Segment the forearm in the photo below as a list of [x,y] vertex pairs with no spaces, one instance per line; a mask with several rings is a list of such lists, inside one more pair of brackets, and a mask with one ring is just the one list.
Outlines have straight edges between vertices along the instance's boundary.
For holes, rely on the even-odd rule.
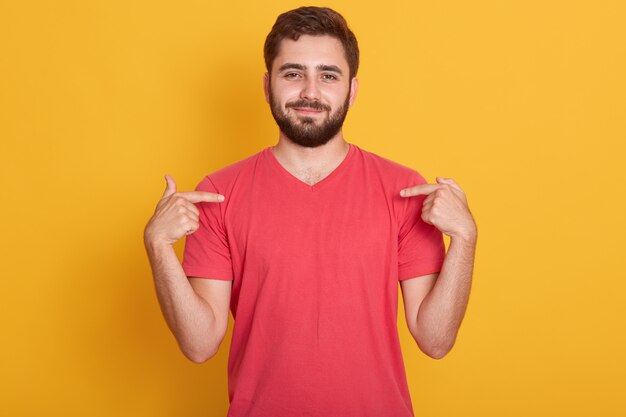
[[416,328],[418,337],[417,342],[421,349],[437,358],[443,357],[453,346],[467,307],[471,285],[476,242],[476,234],[466,238],[458,238],[452,237],[444,262],[436,282],[432,289],[422,302],[419,309]]
[[193,290],[172,247],[166,244],[159,245],[146,240],[145,244],[152,270],[158,300],[163,314],[168,326],[174,335],[183,353],[191,360],[198,363],[206,361],[216,353],[221,341],[218,336],[216,318],[209,304]]

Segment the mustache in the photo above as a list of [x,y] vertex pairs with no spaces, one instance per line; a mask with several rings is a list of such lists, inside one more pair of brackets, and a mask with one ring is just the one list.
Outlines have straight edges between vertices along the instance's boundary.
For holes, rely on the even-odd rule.
[[307,108],[315,110],[331,111],[330,106],[315,101],[299,100],[294,102],[285,104],[285,107],[290,108],[301,108],[305,109]]

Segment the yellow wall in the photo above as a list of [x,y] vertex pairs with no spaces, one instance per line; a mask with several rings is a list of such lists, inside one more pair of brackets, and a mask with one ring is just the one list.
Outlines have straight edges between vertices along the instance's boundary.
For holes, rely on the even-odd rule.
[[[172,174],[181,190],[191,190],[205,174],[276,143],[277,129],[262,95],[263,41],[278,14],[302,4],[294,2],[114,1],[1,1],[0,8],[0,205],[1,238],[0,323],[3,333],[0,356],[0,416],[224,416],[228,405],[226,371],[232,325],[217,357],[199,367],[182,356],[160,313],[142,240],[143,229],[165,187],[164,173]],[[465,190],[480,231],[470,305],[453,351],[439,362],[422,354],[411,338],[399,307],[399,327],[416,416],[622,416],[626,352],[624,285],[626,90],[626,8],[622,1],[389,1],[381,2],[333,1],[325,3],[343,13],[358,37],[362,53],[359,96],[346,121],[345,134],[349,142],[415,168],[432,183],[437,175],[454,178]],[[182,256],[182,241],[175,247]]]

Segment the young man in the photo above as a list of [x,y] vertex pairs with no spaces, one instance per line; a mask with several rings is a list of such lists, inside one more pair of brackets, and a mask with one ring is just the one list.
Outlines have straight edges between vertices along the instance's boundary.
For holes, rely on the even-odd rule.
[[[206,176],[193,192],[177,192],[173,178],[166,176],[167,188],[145,230],[145,242],[162,311],[185,356],[200,364],[216,354],[227,330],[230,309],[235,322],[228,364],[230,417],[255,416],[396,417],[413,415],[396,325],[398,281],[402,290],[408,327],[421,351],[434,358],[441,358],[453,347],[469,298],[477,231],[463,191],[452,179],[439,178],[431,185],[416,171],[366,151],[343,139],[342,124],[357,95],[358,44],[342,16],[328,8],[303,7],[280,15],[267,38],[264,51],[268,71],[264,77],[265,96],[280,130],[278,144]],[[182,266],[171,248],[174,242],[187,234]],[[442,232],[450,236],[450,247],[446,253]]]

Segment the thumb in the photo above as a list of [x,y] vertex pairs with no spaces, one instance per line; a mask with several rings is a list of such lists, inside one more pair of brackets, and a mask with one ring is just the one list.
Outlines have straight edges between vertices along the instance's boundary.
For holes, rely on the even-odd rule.
[[460,191],[463,191],[459,185],[451,178],[447,178],[437,177],[436,178],[437,183],[442,184],[448,184],[454,188]]
[[163,197],[166,197],[171,195],[175,193],[176,191],[176,184],[173,178],[170,176],[166,174],[165,176],[166,184],[167,182],[166,188],[164,192]]

